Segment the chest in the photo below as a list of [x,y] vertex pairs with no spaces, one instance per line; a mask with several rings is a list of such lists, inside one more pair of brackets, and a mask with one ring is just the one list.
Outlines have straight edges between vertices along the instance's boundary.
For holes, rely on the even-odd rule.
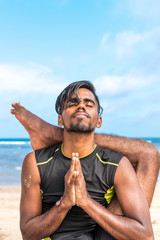
[[[52,161],[52,163],[48,167],[43,175],[42,184],[41,189],[42,187],[43,195],[44,199],[48,198],[48,201],[51,201],[55,203],[63,195],[65,183],[65,176],[69,169],[72,161],[64,159],[58,158],[57,158]],[[92,158],[87,161],[82,161],[81,164],[83,174],[85,179],[86,185],[87,190],[91,197],[97,201],[104,205],[105,197],[104,197],[110,187],[107,181],[107,171],[106,166],[102,165],[98,160],[96,157]]]

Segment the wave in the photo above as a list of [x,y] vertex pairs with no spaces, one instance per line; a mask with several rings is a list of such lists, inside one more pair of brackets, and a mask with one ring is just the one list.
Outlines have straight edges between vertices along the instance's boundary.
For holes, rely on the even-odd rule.
[[15,168],[17,171],[21,171],[22,167],[20,166],[18,166]]
[[21,145],[25,144],[29,145],[30,143],[30,141],[0,141],[0,145]]

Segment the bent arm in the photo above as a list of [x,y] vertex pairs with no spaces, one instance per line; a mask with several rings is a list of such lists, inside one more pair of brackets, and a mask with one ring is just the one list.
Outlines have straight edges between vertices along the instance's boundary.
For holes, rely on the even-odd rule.
[[32,153],[28,154],[24,160],[22,170],[22,190],[20,208],[20,226],[22,235],[24,240],[39,240],[52,234],[59,226],[65,217],[69,210],[62,201],[58,206],[54,206],[46,213],[42,214],[42,201],[40,191],[40,178],[38,169],[36,163],[34,153],[33,151]]
[[150,206],[152,200],[155,187],[158,175],[160,164],[160,155],[158,149],[153,145],[143,140],[139,139],[133,139],[124,137],[109,135],[99,134],[95,134],[95,140],[100,147],[108,148],[114,151],[122,154],[127,157],[130,161],[136,172],[136,174],[143,192],[146,198],[149,205]]
[[134,171],[128,160],[124,156],[120,163],[115,176],[115,187],[118,198],[122,207],[123,212],[126,213],[124,217],[116,215],[110,212],[98,203],[93,200],[94,199],[89,198],[85,201],[81,207],[105,230],[111,234],[114,238],[125,240],[131,239],[135,240],[140,239],[150,240],[153,239],[153,232],[150,217],[148,205],[139,185],[139,184]]

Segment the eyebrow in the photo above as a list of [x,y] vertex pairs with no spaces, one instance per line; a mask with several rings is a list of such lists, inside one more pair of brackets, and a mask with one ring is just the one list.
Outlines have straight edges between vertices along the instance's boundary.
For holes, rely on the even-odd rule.
[[[83,98],[82,101],[87,102],[92,102],[95,106],[95,104],[94,100],[87,98]],[[79,98],[70,98],[67,102],[67,103],[70,102],[75,102],[79,101]]]
[[83,101],[88,102],[92,102],[95,106],[95,104],[94,100],[88,98],[84,98]]

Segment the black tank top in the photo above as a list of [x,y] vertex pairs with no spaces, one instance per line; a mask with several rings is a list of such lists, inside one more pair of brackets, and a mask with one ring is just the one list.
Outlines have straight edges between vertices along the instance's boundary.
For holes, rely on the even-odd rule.
[[[92,199],[93,199],[105,207],[107,207],[115,193],[114,188],[114,178],[118,165],[120,161],[123,156],[113,151],[96,146],[94,150],[88,155],[80,159],[82,169],[86,183],[87,190]],[[64,190],[64,177],[70,167],[71,162],[71,158],[64,155],[62,147],[62,143],[54,146],[49,147],[34,151],[35,153],[37,164],[40,174],[41,181],[42,203],[42,213],[47,212],[50,208],[54,206],[56,202],[60,199],[63,194]],[[65,234],[71,232],[77,231],[84,232],[91,231],[96,227],[96,223],[87,213],[77,206],[73,206],[67,214],[65,218],[57,230],[49,237],[55,237],[64,233]]]

